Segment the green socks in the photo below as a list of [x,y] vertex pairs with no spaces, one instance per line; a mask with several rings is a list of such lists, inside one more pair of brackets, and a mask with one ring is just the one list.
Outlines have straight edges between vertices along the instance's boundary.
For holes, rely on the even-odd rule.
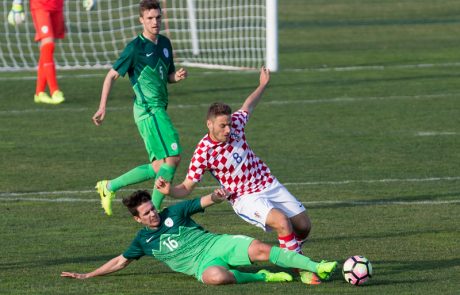
[[[163,164],[162,164],[157,174],[156,179],[161,176],[164,179],[169,182],[172,182],[176,170],[176,166],[171,166],[165,163]],[[153,189],[152,198],[152,202],[155,207],[159,211],[161,211],[161,205],[164,198],[164,195],[161,193],[155,188]]]
[[230,269],[229,271],[232,272],[235,278],[237,283],[240,284],[251,282],[260,281],[265,281],[265,275],[261,273],[245,273],[234,269]]
[[276,265],[286,268],[296,268],[316,273],[318,263],[314,262],[310,258],[292,251],[286,250],[275,246],[271,248],[270,254],[269,261]]
[[115,192],[123,187],[134,184],[138,183],[143,182],[150,179],[155,178],[155,172],[150,164],[144,164],[133,169],[118,177],[114,179],[109,181],[107,189],[110,191]]

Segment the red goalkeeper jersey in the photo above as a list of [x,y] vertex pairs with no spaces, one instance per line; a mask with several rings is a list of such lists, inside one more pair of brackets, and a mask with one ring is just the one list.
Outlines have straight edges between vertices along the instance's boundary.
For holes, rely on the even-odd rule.
[[63,9],[63,1],[65,0],[30,0],[30,10],[36,10],[38,9],[48,11],[62,11]]

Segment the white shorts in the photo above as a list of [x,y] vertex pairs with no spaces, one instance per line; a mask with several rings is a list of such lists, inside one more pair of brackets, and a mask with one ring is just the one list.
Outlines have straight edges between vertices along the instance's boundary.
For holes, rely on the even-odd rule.
[[265,231],[271,231],[270,227],[266,225],[267,216],[271,209],[275,208],[285,213],[288,218],[298,215],[306,210],[302,203],[295,198],[281,183],[275,179],[271,185],[263,191],[238,197],[233,203],[233,209],[237,215],[247,222],[261,228]]

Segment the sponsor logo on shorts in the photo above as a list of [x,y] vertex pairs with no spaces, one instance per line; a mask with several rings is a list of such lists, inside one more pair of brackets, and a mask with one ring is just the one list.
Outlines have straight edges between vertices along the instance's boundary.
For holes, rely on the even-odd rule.
[[165,220],[165,223],[164,221],[165,226],[170,227],[172,227],[174,225],[174,221],[169,217]]
[[260,216],[259,212],[256,211],[254,214],[255,217],[260,219],[261,218],[261,214]]
[[42,26],[41,28],[41,32],[45,34],[48,33],[49,29],[48,26],[44,25],[46,26]]
[[172,143],[171,146],[172,150],[176,151],[178,148],[178,144],[176,143]]

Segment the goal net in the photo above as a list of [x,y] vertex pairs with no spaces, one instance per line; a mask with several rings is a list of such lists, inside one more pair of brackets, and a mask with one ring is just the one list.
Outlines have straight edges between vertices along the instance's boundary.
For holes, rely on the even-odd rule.
[[[209,68],[234,69],[253,69],[265,64],[272,70],[277,70],[277,37],[276,0],[162,0],[163,21],[161,34],[168,36],[172,40],[176,64]],[[143,30],[138,20],[138,0],[98,0],[96,8],[89,12],[84,9],[80,0],[72,1],[64,1],[67,32],[65,38],[56,42],[55,57],[56,66],[60,69],[87,69],[109,68],[116,59],[127,43]],[[0,32],[0,71],[25,70],[35,69],[38,63],[38,44],[33,41],[35,33],[29,9],[29,1],[23,1],[27,22],[15,27],[7,23],[7,16],[12,4],[12,0],[1,0],[2,12],[0,19],[3,28]]]

